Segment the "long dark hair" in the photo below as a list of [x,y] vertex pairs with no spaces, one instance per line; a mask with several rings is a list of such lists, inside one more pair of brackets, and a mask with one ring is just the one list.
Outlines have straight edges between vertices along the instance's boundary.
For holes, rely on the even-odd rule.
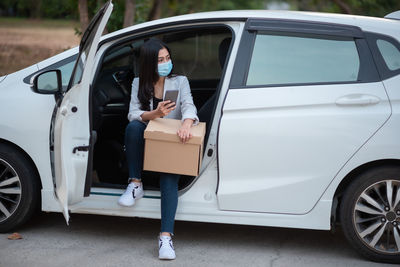
[[[141,104],[141,109],[148,111],[150,110],[150,100],[153,96],[154,92],[154,83],[158,82],[159,77],[158,72],[158,55],[160,50],[164,48],[168,50],[171,59],[172,61],[172,56],[170,50],[165,43],[157,39],[152,39],[147,40],[141,47],[140,52],[140,58],[139,83],[138,98]],[[173,71],[167,76],[170,77]]]

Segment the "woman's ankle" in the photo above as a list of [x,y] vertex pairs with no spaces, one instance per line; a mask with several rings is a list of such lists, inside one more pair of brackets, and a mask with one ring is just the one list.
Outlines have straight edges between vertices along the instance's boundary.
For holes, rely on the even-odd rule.
[[129,178],[128,183],[134,183],[141,184],[141,182],[142,184],[141,179],[133,178]]
[[162,232],[161,231],[160,236],[166,236],[171,237],[171,233],[167,232]]

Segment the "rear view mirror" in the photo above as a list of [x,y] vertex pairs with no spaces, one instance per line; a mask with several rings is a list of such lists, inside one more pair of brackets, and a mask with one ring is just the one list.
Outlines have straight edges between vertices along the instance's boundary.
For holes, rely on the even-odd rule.
[[61,93],[62,88],[61,77],[61,71],[59,70],[50,70],[38,74],[33,77],[33,81],[31,82],[33,91],[40,94],[56,94]]

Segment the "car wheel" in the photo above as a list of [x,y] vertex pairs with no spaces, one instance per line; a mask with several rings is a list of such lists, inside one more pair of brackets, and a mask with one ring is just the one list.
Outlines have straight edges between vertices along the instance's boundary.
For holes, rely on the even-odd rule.
[[391,263],[400,263],[400,167],[380,167],[368,171],[358,176],[350,186],[346,190],[341,202],[340,212],[343,231],[346,237],[354,248],[364,256],[371,260],[375,261]]
[[37,208],[40,201],[40,188],[37,174],[30,161],[28,161],[25,155],[16,149],[6,144],[0,144],[0,232],[7,232],[19,226],[29,219]]

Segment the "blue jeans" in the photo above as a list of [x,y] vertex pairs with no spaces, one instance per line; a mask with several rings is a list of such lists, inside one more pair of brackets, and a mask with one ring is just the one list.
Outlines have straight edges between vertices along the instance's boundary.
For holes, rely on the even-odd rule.
[[[138,179],[142,178],[144,146],[144,138],[143,136],[146,125],[139,121],[134,120],[129,123],[126,129],[125,136],[125,143],[127,160],[129,167],[129,177]],[[178,182],[181,175],[165,173],[160,173],[161,208],[161,232],[168,232],[172,234],[174,229],[174,223],[178,200]]]

